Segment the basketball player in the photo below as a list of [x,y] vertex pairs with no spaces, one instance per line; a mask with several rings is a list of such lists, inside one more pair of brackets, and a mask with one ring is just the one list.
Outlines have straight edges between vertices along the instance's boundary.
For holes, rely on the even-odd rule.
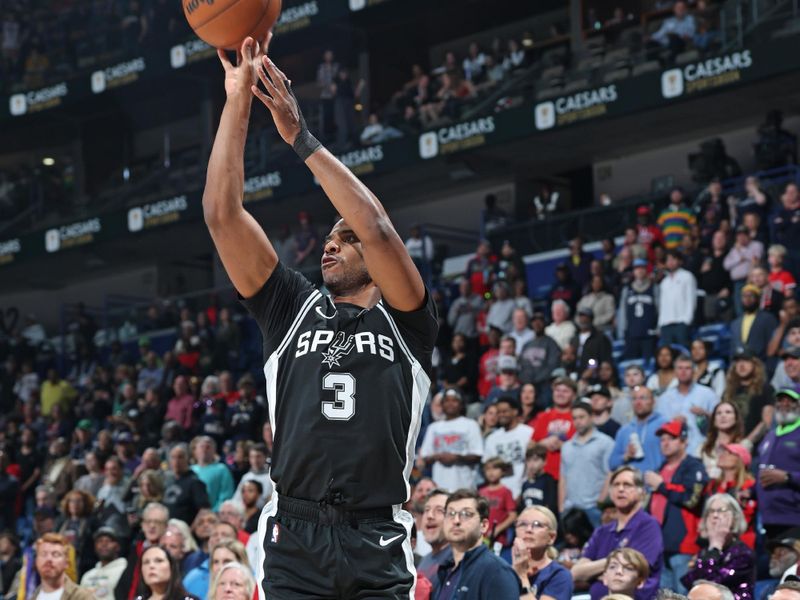
[[[430,385],[428,370],[437,329],[436,310],[412,261],[379,200],[354,175],[310,134],[286,78],[249,37],[242,45],[238,67],[220,51],[227,97],[209,163],[203,205],[207,224],[226,271],[263,333],[268,404],[274,439],[271,473],[277,491],[260,516],[258,534],[263,556],[258,567],[259,594],[272,600],[320,598],[413,598],[415,575],[410,539],[413,518],[399,507],[409,498],[409,475],[424,402]],[[243,207],[243,154],[253,94],[270,110],[280,136],[299,153],[342,218],[325,238],[321,261],[322,276],[330,295],[323,294],[298,273],[281,264],[263,229]],[[267,92],[256,89],[259,77]]]

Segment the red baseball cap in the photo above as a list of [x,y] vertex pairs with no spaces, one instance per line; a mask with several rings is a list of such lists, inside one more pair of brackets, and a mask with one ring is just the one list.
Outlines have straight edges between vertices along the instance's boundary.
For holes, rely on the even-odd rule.
[[725,444],[721,445],[721,448],[726,451],[736,455],[741,459],[745,467],[747,468],[751,465],[752,457],[749,451],[743,445],[739,444],[731,443],[733,444]]
[[637,214],[640,215],[645,215],[650,214],[650,210],[649,207],[642,205],[637,208]]
[[659,436],[665,433],[677,438],[686,439],[688,435],[688,430],[685,422],[679,419],[675,419],[662,425],[656,432],[656,435]]

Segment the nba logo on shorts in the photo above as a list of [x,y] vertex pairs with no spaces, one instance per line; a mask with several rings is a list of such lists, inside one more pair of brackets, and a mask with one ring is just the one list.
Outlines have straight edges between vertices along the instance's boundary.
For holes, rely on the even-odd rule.
[[280,533],[280,527],[277,523],[273,525],[271,536],[271,543],[276,545],[279,541]]
[[26,98],[24,94],[15,94],[10,97],[9,102],[9,108],[11,116],[17,116],[25,114],[27,111],[27,102]]
[[555,126],[555,108],[554,103],[550,101],[546,101],[536,105],[535,110],[535,125],[538,130],[543,130],[551,128]]
[[143,230],[143,212],[141,207],[136,207],[129,210],[127,217],[128,224],[128,228],[130,232],[137,232]]
[[366,0],[350,0],[349,2],[350,10],[356,12],[354,11],[359,11],[365,8],[366,4]]
[[95,71],[91,76],[91,88],[94,94],[98,94],[103,92],[106,88],[106,79],[104,71]]
[[186,51],[183,45],[172,46],[170,53],[170,61],[172,68],[177,69],[185,66],[186,62]]
[[678,97],[684,93],[684,82],[682,70],[677,68],[668,70],[662,73],[661,80],[662,96],[667,99]]
[[419,139],[419,152],[422,159],[429,159],[434,157],[439,153],[438,139],[435,132],[428,132],[421,135]]
[[58,229],[51,229],[46,231],[45,236],[45,245],[46,251],[51,253],[60,250],[60,235]]

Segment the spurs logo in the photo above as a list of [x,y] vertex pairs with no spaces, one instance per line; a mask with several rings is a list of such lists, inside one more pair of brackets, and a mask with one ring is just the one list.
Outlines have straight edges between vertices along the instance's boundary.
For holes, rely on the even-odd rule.
[[345,332],[339,332],[334,340],[329,346],[327,351],[321,353],[323,357],[322,362],[330,367],[337,366],[341,366],[339,360],[349,354],[354,347],[354,337],[351,333],[347,338]]

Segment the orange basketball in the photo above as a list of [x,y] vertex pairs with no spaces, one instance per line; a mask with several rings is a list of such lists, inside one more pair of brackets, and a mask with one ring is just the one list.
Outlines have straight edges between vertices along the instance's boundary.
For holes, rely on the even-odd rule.
[[281,0],[183,0],[183,9],[190,26],[203,41],[216,48],[237,49],[246,37],[250,36],[258,41],[262,40],[278,18],[281,8]]

